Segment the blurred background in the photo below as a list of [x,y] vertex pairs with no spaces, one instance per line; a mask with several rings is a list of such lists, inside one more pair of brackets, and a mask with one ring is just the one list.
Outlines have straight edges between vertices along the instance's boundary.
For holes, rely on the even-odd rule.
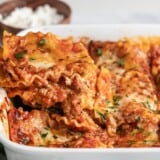
[[77,24],[81,24],[96,23],[100,24],[109,23],[114,23],[112,24],[119,23],[160,23],[160,0],[91,0],[63,0],[66,2],[71,5],[73,11],[72,18],[72,23]]
[[[100,0],[60,0],[65,3],[59,4],[59,0],[0,0],[0,38],[4,30],[8,30],[10,32],[16,33],[23,29],[28,28],[46,25],[61,24],[112,24],[121,23],[125,24],[142,23],[140,24],[160,23],[160,0]],[[27,10],[19,11],[18,8],[22,8],[24,7],[28,7],[32,9],[36,14],[34,15],[30,13],[32,11]],[[49,7],[44,4],[49,4],[54,9],[53,14]],[[60,14],[57,17],[56,13]],[[41,10],[38,8],[42,6]],[[13,13],[14,9],[16,12]]]

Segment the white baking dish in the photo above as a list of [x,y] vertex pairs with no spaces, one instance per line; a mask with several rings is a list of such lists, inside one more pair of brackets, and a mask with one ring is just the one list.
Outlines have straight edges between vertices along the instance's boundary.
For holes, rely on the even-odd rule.
[[[53,148],[31,147],[22,145],[14,143],[9,140],[2,134],[0,134],[0,142],[4,145],[8,160],[160,160],[160,148],[126,148],[116,149],[118,148],[110,149],[61,149]],[[80,26],[82,25],[74,26],[51,26],[40,28],[30,29],[33,31],[54,32],[53,33],[60,35],[64,37],[72,35],[75,37],[84,36],[88,36],[93,39],[102,40],[115,40],[122,37],[143,36],[160,35],[160,25],[94,25]],[[31,30],[27,30],[20,33],[22,35]]]

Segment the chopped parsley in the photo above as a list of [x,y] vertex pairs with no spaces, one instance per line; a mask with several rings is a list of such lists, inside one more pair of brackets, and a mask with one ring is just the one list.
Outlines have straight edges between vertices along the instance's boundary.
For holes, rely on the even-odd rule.
[[116,94],[113,98],[113,102],[115,106],[119,105],[119,102],[122,97],[117,95]]
[[47,138],[45,137],[49,134],[47,133],[41,133],[41,138]]
[[133,128],[133,132],[132,130],[131,134],[133,136],[137,135],[136,134],[144,132],[144,129],[140,127],[137,126],[134,130]]
[[149,101],[147,100],[148,101],[142,103],[149,109],[152,110],[152,107]]
[[18,59],[22,59],[26,53],[25,51],[21,51],[23,52],[19,52],[15,54],[15,58]]
[[113,103],[110,101],[106,99],[106,103],[109,110],[110,109],[115,112],[117,111],[119,103],[119,101],[121,98],[122,97],[117,95],[113,97]]
[[106,99],[106,104],[110,104],[112,102],[110,100]]
[[144,144],[149,143],[155,143],[157,141],[153,140],[143,140],[143,142]]
[[36,60],[35,58],[29,57],[30,62],[31,61]]
[[44,46],[46,43],[46,39],[41,39],[38,44],[41,46]]
[[124,58],[120,58],[117,62],[119,66],[123,67],[124,65]]
[[106,117],[108,113],[108,111],[107,111],[104,113],[102,113],[97,110],[96,109],[96,113],[100,116],[102,120],[106,120]]
[[117,109],[117,105],[113,106],[109,106],[110,109]]
[[143,134],[147,137],[151,135],[153,133],[149,131],[147,132],[146,132]]
[[101,48],[97,48],[96,52],[97,56],[102,56],[103,53]]

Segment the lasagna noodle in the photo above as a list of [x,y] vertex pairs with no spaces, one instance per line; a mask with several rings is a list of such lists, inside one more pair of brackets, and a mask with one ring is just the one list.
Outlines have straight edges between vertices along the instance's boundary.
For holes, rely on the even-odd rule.
[[22,108],[16,109],[14,108],[9,111],[8,115],[10,130],[10,138],[11,140],[20,144],[35,146],[46,146],[63,147],[65,143],[66,143],[81,136],[80,132],[71,132],[68,128],[64,128],[63,126],[59,124],[59,126],[57,123],[50,119],[49,114],[46,112],[37,110],[33,110],[30,112],[25,111],[24,112]]
[[[97,67],[93,62],[83,44],[79,42],[73,43],[72,39],[60,39],[52,34],[30,33],[23,37],[16,36],[6,33],[4,34],[4,49],[0,63],[2,68],[1,73],[1,84],[6,90],[9,97],[12,98],[16,96],[20,97],[25,105],[29,105],[30,107],[39,109],[44,111],[34,110],[29,113],[19,109],[10,111],[9,116],[10,121],[11,140],[28,145],[45,145],[49,146],[64,145],[59,142],[55,142],[52,137],[49,142],[43,139],[40,134],[47,124],[47,118],[58,126],[62,126],[68,130],[72,130],[74,133],[74,142],[76,143],[77,132],[83,133],[84,135],[88,132],[102,132],[102,129],[96,119],[101,119],[97,112],[103,112],[106,108],[105,99],[112,98],[111,91],[109,86],[110,76],[105,68],[98,69]],[[50,135],[56,134],[51,130],[60,133],[52,125],[52,129],[45,134]],[[46,43],[43,47],[38,44],[41,40],[45,40]],[[107,145],[108,141],[106,141],[105,144],[97,143],[97,148],[99,146]],[[105,86],[100,86],[101,81]],[[38,123],[34,125],[33,120]],[[43,125],[38,129],[39,124]],[[101,104],[100,104],[101,100],[105,101]],[[19,48],[15,48],[17,44]],[[68,136],[66,133],[66,140]],[[96,79],[98,74],[98,80]]]

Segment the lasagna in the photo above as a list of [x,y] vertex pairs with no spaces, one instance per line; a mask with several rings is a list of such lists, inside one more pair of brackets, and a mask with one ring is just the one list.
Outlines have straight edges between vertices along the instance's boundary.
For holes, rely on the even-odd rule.
[[7,95],[4,103],[5,105],[1,105],[0,114],[1,124],[6,130],[11,140],[16,143],[33,146],[59,147],[72,148],[103,148],[126,147],[155,147],[160,145],[160,116],[159,112],[160,86],[160,46],[159,39],[153,37],[137,39],[122,39],[114,42],[108,41],[95,41],[89,40],[89,44],[81,40],[76,42],[70,37],[63,39],[50,33],[44,34],[40,32],[34,33],[30,32],[24,36],[18,36],[5,32],[3,38],[3,48],[0,55],[0,86],[4,88]]

